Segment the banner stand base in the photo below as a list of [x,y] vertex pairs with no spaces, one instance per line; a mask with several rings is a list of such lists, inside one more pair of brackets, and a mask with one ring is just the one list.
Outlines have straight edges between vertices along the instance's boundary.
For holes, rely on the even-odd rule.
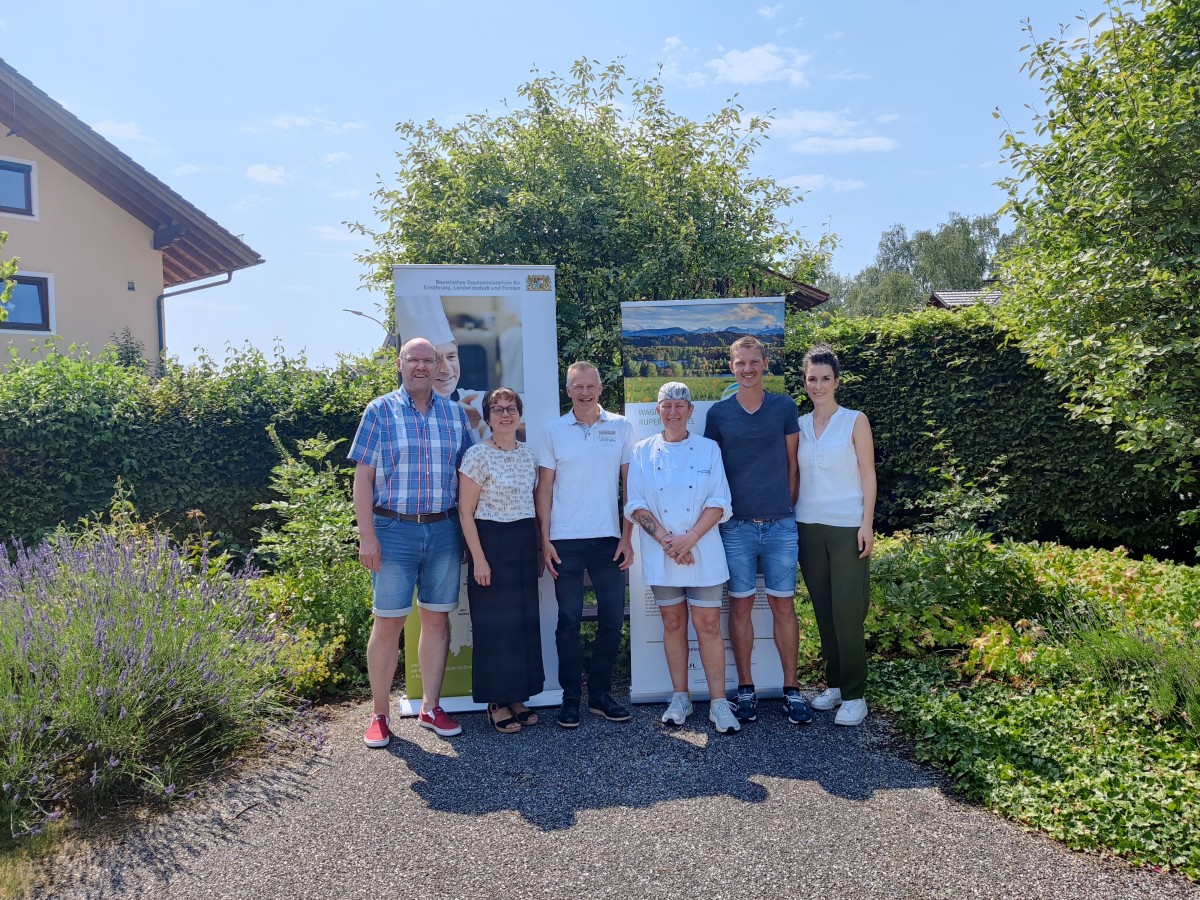
[[[442,707],[449,713],[481,712],[486,710],[486,704],[474,702],[470,696],[458,696],[454,697],[444,697],[441,702]],[[541,707],[556,707],[562,705],[562,688],[541,692],[528,700],[527,704],[530,708]],[[421,706],[421,697],[411,699],[403,694],[396,700],[396,711],[402,717],[414,717],[419,713]]]

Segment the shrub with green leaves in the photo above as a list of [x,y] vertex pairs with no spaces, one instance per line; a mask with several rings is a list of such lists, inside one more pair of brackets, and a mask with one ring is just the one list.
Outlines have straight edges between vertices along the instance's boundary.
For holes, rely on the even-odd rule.
[[299,643],[292,651],[291,664],[301,677],[294,686],[299,693],[311,696],[340,686],[360,684],[366,681],[365,652],[372,624],[371,575],[358,561],[357,531],[350,491],[352,468],[335,468],[328,459],[342,441],[328,439],[323,435],[298,442],[298,457],[289,452],[272,430],[271,435],[282,461],[273,469],[271,487],[281,497],[258,507],[275,513],[274,523],[264,527],[258,552],[272,567],[272,575],[263,577],[259,589],[283,624],[297,635]]
[[221,366],[207,357],[192,365],[166,364],[158,374],[123,365],[114,350],[97,357],[50,350],[42,359],[19,361],[0,376],[0,541],[15,536],[32,545],[58,526],[105,509],[118,476],[132,489],[139,512],[182,537],[195,528],[190,517],[200,515],[221,546],[248,551],[268,513],[255,507],[270,500],[269,479],[279,457],[265,429],[272,425],[283,440],[307,438],[321,432],[339,438],[351,438],[368,400],[395,387],[395,366],[369,362],[318,370],[278,352],[271,360],[255,349],[232,351]]
[[1200,672],[1200,568],[1132,558],[1124,551],[1074,550],[1051,544],[1025,544],[964,535],[909,535],[878,542],[868,633],[876,649],[889,655],[873,662],[868,691],[872,704],[888,709],[897,725],[914,738],[917,758],[948,772],[957,789],[1011,818],[1078,848],[1118,854],[1136,862],[1173,868],[1200,881],[1200,732],[1196,727],[1197,676]]

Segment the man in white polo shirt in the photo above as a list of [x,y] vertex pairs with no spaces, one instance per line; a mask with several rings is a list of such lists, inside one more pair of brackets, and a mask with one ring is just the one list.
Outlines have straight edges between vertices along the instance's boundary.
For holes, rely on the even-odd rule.
[[625,572],[633,562],[631,523],[620,515],[620,492],[626,484],[633,443],[633,427],[626,417],[605,411],[599,404],[602,388],[598,369],[591,362],[573,362],[567,369],[566,389],[573,408],[544,429],[539,455],[539,481],[535,500],[546,567],[553,577],[559,610],[556,637],[563,702],[556,721],[564,728],[576,728],[580,722],[583,660],[581,634],[585,570],[590,577],[596,594],[598,627],[589,672],[589,711],[612,721],[629,721],[630,709],[614,700],[610,694],[613,671],[620,642],[625,603]]

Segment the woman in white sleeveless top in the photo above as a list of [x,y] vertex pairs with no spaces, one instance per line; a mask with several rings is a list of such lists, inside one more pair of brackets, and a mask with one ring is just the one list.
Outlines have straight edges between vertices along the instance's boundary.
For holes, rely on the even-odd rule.
[[868,712],[864,697],[867,669],[864,628],[869,599],[869,557],[873,548],[873,519],[876,496],[873,438],[866,415],[838,406],[835,393],[840,385],[840,364],[829,345],[819,344],[810,349],[803,359],[804,387],[815,409],[801,418],[798,454],[800,474],[799,495],[795,513],[800,535],[800,568],[814,608],[826,670],[827,689],[810,704],[817,711],[839,708],[834,723],[849,726],[861,724]]

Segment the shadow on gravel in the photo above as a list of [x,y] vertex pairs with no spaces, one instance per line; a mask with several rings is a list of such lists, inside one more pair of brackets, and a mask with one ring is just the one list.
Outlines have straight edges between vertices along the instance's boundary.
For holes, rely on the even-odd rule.
[[672,800],[724,796],[746,803],[762,803],[769,797],[772,779],[808,780],[830,794],[853,801],[866,801],[878,790],[938,786],[936,777],[878,748],[888,739],[886,727],[871,721],[857,729],[833,726],[831,713],[819,714],[816,722],[803,727],[790,726],[771,702],[762,703],[758,722],[746,725],[738,735],[716,735],[707,721],[708,704],[699,702],[687,724],[679,729],[659,723],[663,705],[636,706],[633,722],[615,724],[587,714],[581,728],[568,732],[553,723],[554,710],[542,710],[542,724],[512,736],[493,732],[483,714],[462,714],[463,735],[450,740],[451,755],[424,750],[427,732],[410,741],[404,728],[388,750],[416,776],[410,788],[434,810],[472,816],[512,809],[544,832],[571,828],[581,811],[613,807],[642,808]]

